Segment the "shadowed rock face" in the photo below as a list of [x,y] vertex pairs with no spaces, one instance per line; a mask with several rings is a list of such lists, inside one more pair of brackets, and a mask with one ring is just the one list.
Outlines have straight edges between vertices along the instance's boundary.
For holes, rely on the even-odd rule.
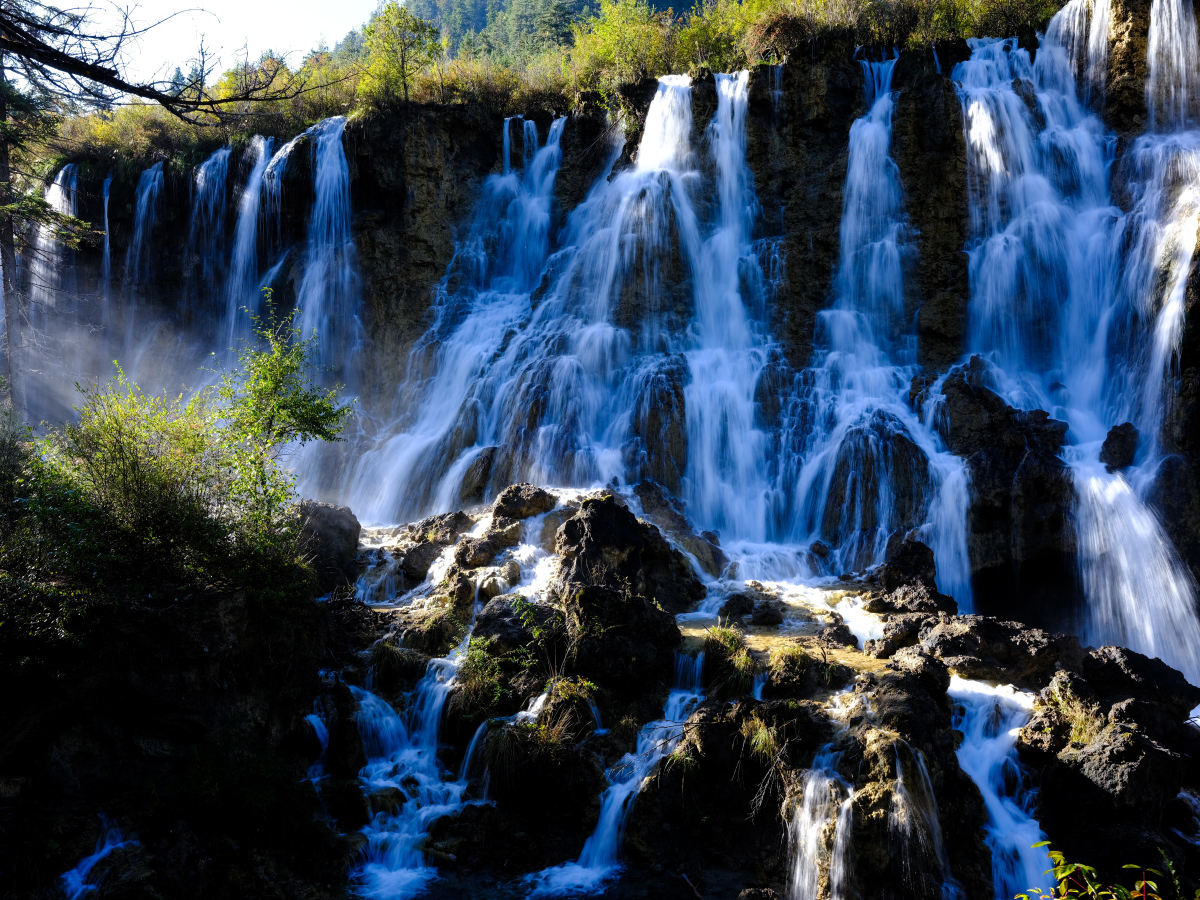
[[816,42],[784,67],[780,98],[772,97],[771,69],[762,66],[754,70],[750,88],[750,107],[747,125],[747,161],[754,174],[757,196],[762,208],[762,233],[782,236],[781,251],[786,273],[771,314],[773,328],[781,343],[788,364],[799,369],[810,361],[817,313],[825,308],[839,251],[839,228],[848,155],[848,134],[853,121],[863,113],[863,76],[859,64],[853,60],[853,43],[834,39]]
[[949,450],[964,458],[970,473],[969,550],[977,609],[997,612],[1037,624],[1064,626],[1074,617],[1079,599],[1076,570],[1073,519],[1074,490],[1068,468],[1059,458],[1068,424],[1050,418],[1043,410],[1022,411],[1011,408],[989,387],[986,364],[977,356],[948,376],[943,383],[944,405],[939,413],[941,430]]

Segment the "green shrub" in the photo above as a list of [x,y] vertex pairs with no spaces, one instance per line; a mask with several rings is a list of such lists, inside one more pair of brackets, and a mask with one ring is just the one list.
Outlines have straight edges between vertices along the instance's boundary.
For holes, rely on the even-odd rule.
[[709,673],[709,692],[715,697],[740,697],[751,691],[757,666],[741,632],[730,626],[719,625],[705,630],[703,647],[706,669]]

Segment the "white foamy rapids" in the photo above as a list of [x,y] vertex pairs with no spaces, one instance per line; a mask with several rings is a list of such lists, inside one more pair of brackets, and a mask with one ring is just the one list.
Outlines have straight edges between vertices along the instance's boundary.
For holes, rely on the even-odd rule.
[[117,825],[101,814],[102,832],[97,841],[95,851],[82,859],[76,866],[61,876],[59,880],[66,900],[78,900],[97,888],[96,880],[90,877],[95,865],[115,851],[126,846],[136,845],[138,841],[126,837]]
[[622,868],[619,859],[625,822],[644,780],[661,760],[675,750],[684,735],[684,723],[704,698],[698,691],[703,677],[703,653],[694,658],[676,654],[676,677],[693,686],[695,690],[677,686],[671,690],[665,705],[663,719],[649,723],[638,732],[637,748],[605,773],[610,785],[602,794],[600,818],[593,833],[587,840],[579,859],[526,876],[522,881],[530,887],[529,897],[557,897],[598,893]]
[[402,717],[383,699],[361,688],[350,687],[360,705],[356,722],[369,760],[359,775],[366,792],[392,786],[406,792],[409,798],[396,813],[378,812],[363,830],[368,840],[362,858],[352,874],[363,896],[385,900],[402,900],[420,893],[437,874],[435,867],[428,865],[421,847],[432,821],[467,806],[467,767],[464,762],[462,777],[454,779],[437,758],[438,733],[442,711],[470,637],[470,628],[461,645],[445,658],[430,660],[426,674],[415,689],[410,707]]
[[996,900],[1005,900],[1036,887],[1047,889],[1052,886],[1044,873],[1053,866],[1044,849],[1034,849],[1033,845],[1046,839],[1032,813],[1036,792],[1026,784],[1024,771],[1016,752],[1017,733],[1030,719],[1033,695],[1007,686],[997,687],[952,676],[948,695],[956,702],[954,728],[962,732],[965,738],[957,751],[958,763],[980,790],[987,811],[986,840],[992,855],[994,893]]
[[[1111,203],[1108,176],[1115,140],[1081,101],[1075,77],[1083,61],[1098,59],[1090,48],[1092,29],[1103,10],[1094,11],[1091,24],[1073,2],[1053,19],[1033,64],[1015,40],[971,40],[972,57],[955,68],[964,115],[973,234],[970,250],[969,349],[991,361],[994,387],[1015,407],[1044,409],[1070,425],[1064,459],[1073,469],[1078,505],[1076,528],[1089,641],[1123,643],[1183,670],[1193,681],[1200,677],[1200,629],[1192,580],[1146,500],[1162,457],[1160,441],[1182,326],[1183,292],[1196,240],[1200,200],[1200,134],[1194,131],[1139,137],[1123,162],[1132,209],[1126,216]],[[1142,435],[1134,469],[1108,474],[1096,459],[1109,427],[1132,421]],[[1023,80],[1033,85],[1043,128],[1013,86]],[[1170,0],[1152,7],[1152,17],[1167,15],[1175,4]]]

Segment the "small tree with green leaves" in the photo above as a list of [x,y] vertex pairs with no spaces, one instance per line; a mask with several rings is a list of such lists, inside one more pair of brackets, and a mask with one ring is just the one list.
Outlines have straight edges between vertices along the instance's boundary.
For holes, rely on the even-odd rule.
[[436,27],[410,12],[407,8],[389,0],[364,27],[364,45],[367,55],[367,69],[360,87],[366,94],[379,100],[388,101],[402,93],[405,104],[409,101],[409,89],[416,76],[442,52],[441,37]]

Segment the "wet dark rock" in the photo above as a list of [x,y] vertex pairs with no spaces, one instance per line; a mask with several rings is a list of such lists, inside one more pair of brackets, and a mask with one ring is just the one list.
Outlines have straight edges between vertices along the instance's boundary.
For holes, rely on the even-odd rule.
[[1186,722],[1191,710],[1200,700],[1200,690],[1159,660],[1118,647],[1100,647],[1056,673],[1035,702],[1033,717],[1020,733],[1018,748],[1024,762],[1037,771],[1040,785],[1038,813],[1041,824],[1058,848],[1074,858],[1116,874],[1119,859],[1153,857],[1159,847],[1179,847],[1179,837],[1164,826],[1164,814],[1184,785],[1195,785],[1200,749],[1200,732]]
[[300,514],[303,521],[303,545],[306,553],[310,555],[322,590],[330,590],[339,585],[354,582],[357,576],[357,567],[356,563],[361,526],[350,508],[309,500],[302,500],[300,504]]
[[783,608],[781,603],[768,601],[754,607],[751,618],[751,624],[757,626],[777,626],[782,624],[784,620]]
[[1084,655],[1076,636],[1065,634],[1053,634],[1017,623],[988,617],[970,615],[940,619],[933,627],[921,631],[921,649],[939,659],[962,677],[1014,684],[1020,687],[1037,690],[1047,685],[1058,668],[1078,666]]
[[1113,427],[1109,432],[1102,446],[1099,456],[1099,461],[1105,464],[1109,472],[1127,468],[1133,465],[1139,441],[1139,432],[1133,424],[1128,422]]
[[494,460],[499,447],[485,447],[468,467],[464,474],[459,494],[460,503],[476,503],[482,501],[489,483]]
[[896,92],[890,153],[897,165],[904,188],[906,209],[914,227],[909,239],[915,246],[915,278],[906,279],[905,322],[916,316],[918,362],[926,368],[943,371],[963,354],[969,292],[965,247],[970,233],[966,155],[961,103],[949,75],[957,61],[970,55],[963,42],[942,42],[936,47],[937,61],[928,47],[903,49],[893,71],[892,86]]
[[508,652],[528,645],[534,640],[533,627],[546,625],[561,617],[557,610],[548,604],[527,602],[517,594],[503,594],[489,601],[476,619],[473,637],[492,641],[501,652]]
[[893,641],[886,639],[871,639],[864,642],[862,649],[867,656],[878,659],[885,659],[890,657],[898,649],[896,645]]
[[414,586],[424,581],[432,564],[448,546],[453,545],[460,535],[474,527],[474,522],[467,514],[458,512],[432,516],[418,522],[413,529],[417,544],[405,552],[400,565],[406,584]]
[[384,787],[372,791],[366,798],[372,815],[381,812],[394,816],[408,800],[408,796],[397,787]]
[[520,541],[523,525],[521,521],[501,516],[495,516],[490,527],[485,536],[489,540],[499,548],[505,548],[517,545]]
[[646,479],[634,485],[634,491],[642,505],[643,511],[681,546],[695,557],[703,570],[714,577],[720,577],[729,561],[719,547],[718,542],[705,537],[712,532],[697,535],[684,512],[684,503],[670,494],[665,487],[654,481]]
[[563,557],[560,579],[562,585],[589,585],[619,592],[627,590],[646,599],[673,615],[687,610],[706,596],[706,588],[695,576],[685,558],[671,547],[655,526],[640,521],[611,498],[588,499],[583,502],[579,511],[560,527],[556,540],[556,551]]
[[915,540],[905,539],[893,550],[890,546],[884,563],[876,569],[874,576],[885,591],[892,592],[904,585],[913,584],[920,584],[936,591],[936,567],[933,551],[925,544]]
[[821,630],[818,635],[821,640],[831,645],[851,647],[858,648],[858,639],[844,623],[839,622]]
[[522,520],[552,510],[557,502],[554,496],[548,492],[533,485],[523,483],[511,485],[498,495],[493,506],[493,515],[506,517],[511,519]]
[[769,861],[762,850],[786,845],[784,820],[774,812],[783,800],[777,784],[768,786],[766,806],[758,816],[750,815],[752,800],[767,772],[767,760],[749,750],[746,735],[764,728],[783,752],[782,761],[789,771],[810,765],[816,749],[832,737],[832,723],[815,702],[782,700],[767,702],[747,700],[734,705],[712,701],[702,704],[689,718],[677,752],[654,767],[628,817],[625,851],[633,860],[658,862],[667,867],[693,867],[700,858],[712,865],[749,869],[767,862],[779,884],[786,876],[786,857]]
[[[882,528],[889,532],[910,530],[919,526],[926,519],[930,480],[929,463],[924,453],[908,436],[904,425],[892,414],[878,410],[849,428],[839,447],[824,506],[821,529],[822,540],[833,546],[843,546],[853,537]],[[858,570],[874,561],[874,549],[862,541],[854,558],[842,560],[850,569]],[[885,490],[891,490],[893,502],[886,506],[887,519],[882,522],[876,498]]]
[[755,608],[755,598],[747,593],[738,592],[729,595],[728,600],[719,608],[718,615],[721,619],[740,618],[752,614]]
[[661,364],[644,378],[636,401],[630,426],[631,440],[625,449],[627,470],[640,478],[654,479],[673,492],[679,491],[687,464],[688,448],[686,409],[684,390],[691,378],[685,356],[677,355],[665,358]]
[[454,558],[455,564],[463,569],[476,569],[489,565],[502,548],[487,537],[479,538],[465,538],[455,547]]
[[367,761],[367,756],[358,729],[356,717],[358,703],[348,687],[340,683],[330,686],[325,695],[327,702],[324,706],[326,727],[329,734],[325,757],[325,767],[335,778],[355,778]]
[[1146,117],[1145,85],[1148,73],[1147,49],[1149,32],[1150,4],[1144,0],[1114,0],[1110,12],[1109,47],[1104,95],[1103,114],[1106,124],[1119,134],[1130,135],[1139,134],[1145,129]]
[[943,435],[949,450],[963,457],[970,474],[970,508],[968,516],[968,543],[976,608],[985,612],[992,610],[1036,624],[1061,627],[1069,623],[1081,602],[1075,557],[1074,492],[1070,471],[1059,457],[1068,424],[1050,418],[1044,410],[1022,411],[1008,406],[989,386],[988,365],[978,356],[952,372],[944,381]]
[[[786,262],[778,292],[769,305],[772,333],[779,337],[786,366],[797,371],[810,361],[818,313],[826,308],[839,251],[839,230],[848,157],[848,134],[855,119],[864,112],[862,69],[854,63],[854,37],[840,34],[811,43],[804,38],[791,63],[782,69],[781,95],[773,96],[773,71],[767,66],[756,67],[751,73],[745,156],[752,171],[762,215],[763,234],[779,236],[779,254]],[[768,399],[758,410],[766,423],[778,417],[775,389],[792,381],[785,369],[780,368],[756,393],[756,399]]]
[[562,523],[575,514],[579,506],[575,504],[564,508],[551,511],[545,515],[539,538],[539,545],[548,552],[554,553],[557,533]]

